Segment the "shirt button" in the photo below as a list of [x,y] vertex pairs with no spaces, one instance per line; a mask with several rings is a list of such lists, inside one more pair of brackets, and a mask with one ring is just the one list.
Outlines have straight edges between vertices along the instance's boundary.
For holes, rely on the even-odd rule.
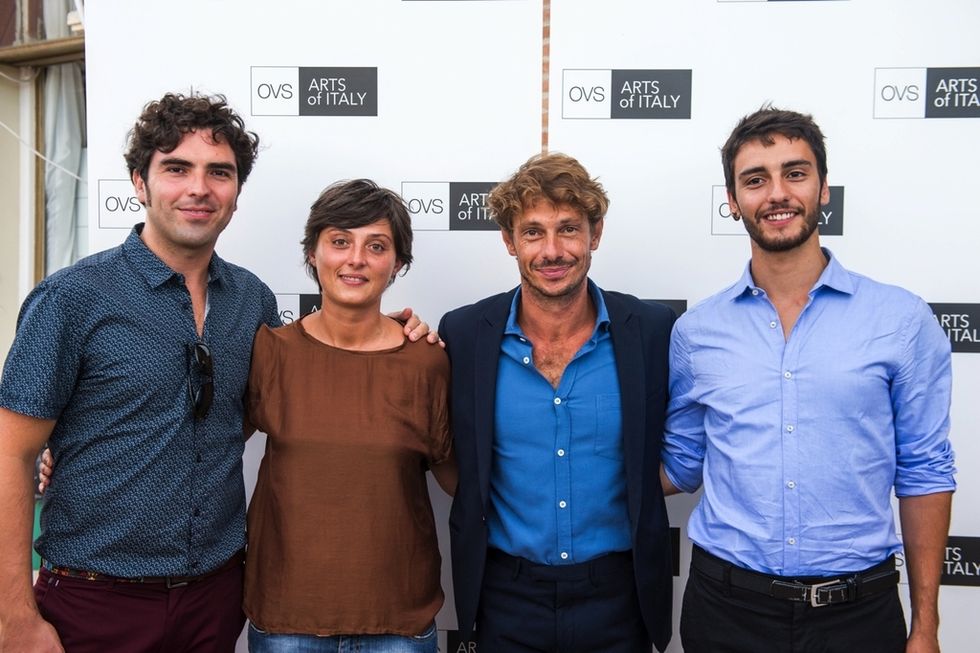
[[789,371],[785,371],[783,375],[786,379],[791,379],[792,377],[792,373]]
[[527,342],[526,338],[522,337],[519,338],[522,343],[526,343]]
[[759,294],[759,290],[758,289],[754,289],[750,292],[753,296],[757,296]]
[[786,427],[786,431],[791,433],[795,430],[793,425],[787,425]]
[[557,397],[554,400],[554,404],[556,405],[560,405],[561,403],[561,398]]
[[777,322],[773,321],[772,320],[769,324],[770,328],[775,329],[777,326]]
[[796,538],[792,537],[791,537],[787,539],[787,543],[790,545],[795,545],[796,543]]
[[563,457],[565,454],[565,450],[563,449],[559,449],[557,450],[557,454],[559,457]]
[[560,501],[559,502],[559,507],[564,509],[565,507],[566,509],[567,505],[566,501],[562,500]]
[[570,555],[566,552],[562,552],[561,551],[560,556],[562,560],[567,560],[569,556]]
[[525,357],[522,359],[524,364],[529,364],[530,360],[529,357]]
[[786,483],[787,488],[792,489],[794,489],[796,486],[796,482],[791,480]]

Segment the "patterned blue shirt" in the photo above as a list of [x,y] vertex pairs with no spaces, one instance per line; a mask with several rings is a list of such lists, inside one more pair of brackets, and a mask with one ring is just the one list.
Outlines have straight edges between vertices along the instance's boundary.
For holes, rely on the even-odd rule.
[[787,340],[776,310],[747,267],[739,282],[686,312],[676,323],[671,341],[670,392],[663,459],[668,477],[679,488],[691,492],[703,483],[704,492],[690,519],[688,537],[710,553],[752,570],[787,576],[823,576],[868,568],[901,549],[891,508],[891,489],[900,497],[954,490],[954,458],[948,437],[951,388],[950,343],[925,302],[913,294],[848,271],[825,249],[828,262]]
[[516,322],[521,292],[515,294],[501,346],[498,369],[490,511],[488,517],[490,546],[539,563],[559,565],[582,562],[613,552],[631,549],[624,460],[620,390],[609,325],[609,318],[601,291],[589,280],[589,293],[598,312],[594,331],[566,367],[556,390],[534,367],[532,345]]
[[55,565],[124,577],[198,574],[217,568],[245,544],[245,497],[241,461],[244,445],[242,429],[243,401],[254,334],[261,324],[279,325],[275,296],[255,275],[214,255],[209,265],[208,306],[202,339],[213,354],[214,402],[204,419],[194,420],[189,389],[189,345],[197,341],[191,300],[181,275],[170,269],[142,243],[139,224],[122,245],[89,257],[41,281],[25,301],[0,383],[0,405],[25,415],[57,420],[49,442],[55,461],[55,474],[44,500],[37,551]]

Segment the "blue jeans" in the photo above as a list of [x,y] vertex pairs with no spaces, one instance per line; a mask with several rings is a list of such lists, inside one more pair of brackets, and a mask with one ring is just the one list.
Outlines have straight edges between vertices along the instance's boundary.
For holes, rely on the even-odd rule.
[[250,653],[438,653],[438,636],[435,622],[419,636],[381,635],[356,635],[322,636],[298,634],[278,634],[261,631],[249,621],[248,630],[248,646]]

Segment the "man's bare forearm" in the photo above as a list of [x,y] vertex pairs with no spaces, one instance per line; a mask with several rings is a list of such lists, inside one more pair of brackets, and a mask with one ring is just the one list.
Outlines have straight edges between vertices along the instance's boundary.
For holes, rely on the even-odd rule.
[[950,519],[951,491],[925,495],[899,498],[900,515],[910,593],[912,617],[910,639],[928,643],[922,650],[938,650],[938,596],[942,567],[944,560]]
[[36,610],[31,589],[31,570],[30,557],[33,520],[33,460],[28,461],[4,451],[0,456],[0,534],[0,589],[0,594],[6,598],[0,606],[0,615],[9,611]]
[[671,482],[665,471],[663,464],[661,464],[659,470],[661,485],[664,496],[668,496],[682,492],[682,491]]
[[0,408],[0,596],[5,597],[0,604],[0,649],[5,653],[18,653],[22,651],[60,651],[61,647],[53,628],[40,618],[32,589],[32,574],[30,558],[33,529],[33,473],[35,457],[53,428],[54,422],[27,417]]

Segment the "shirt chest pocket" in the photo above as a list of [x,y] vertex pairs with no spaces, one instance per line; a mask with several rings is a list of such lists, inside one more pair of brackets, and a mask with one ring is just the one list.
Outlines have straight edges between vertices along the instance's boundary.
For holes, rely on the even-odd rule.
[[618,460],[623,458],[623,444],[621,418],[621,401],[619,393],[595,395],[595,412],[596,418],[594,444],[594,451],[596,455]]

